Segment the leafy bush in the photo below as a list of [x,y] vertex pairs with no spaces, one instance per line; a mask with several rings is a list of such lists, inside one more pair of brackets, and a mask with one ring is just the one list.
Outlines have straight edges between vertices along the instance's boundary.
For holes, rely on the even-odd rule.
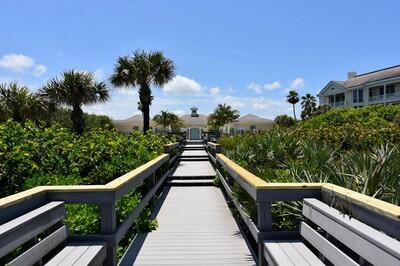
[[322,114],[316,116],[300,124],[304,128],[318,128],[328,126],[338,126],[348,124],[358,124],[367,127],[387,127],[392,125],[395,120],[395,117],[400,114],[400,105],[374,105],[366,107],[358,108],[332,109]]
[[[394,204],[400,204],[400,183],[398,179],[400,172],[400,128],[397,122],[400,112],[400,106],[373,106],[368,108],[356,109],[332,110],[326,113],[302,122],[297,127],[285,128],[280,127],[258,134],[246,134],[233,137],[224,137],[219,141],[223,148],[223,152],[230,158],[251,172],[268,182],[330,182]],[[286,229],[296,227],[301,216],[301,202],[277,202],[273,204],[274,229]],[[233,189],[252,218],[256,217],[255,203],[240,186]]]
[[[0,198],[5,196],[40,185],[67,185],[90,184],[104,184],[132,170],[163,153],[163,145],[171,141],[168,137],[149,133],[145,135],[139,132],[134,132],[129,135],[124,135],[114,130],[107,130],[98,128],[85,133],[79,137],[66,128],[60,127],[57,124],[47,128],[38,126],[29,122],[23,125],[10,120],[0,125],[0,187],[1,185]],[[66,223],[69,224],[72,232],[78,234],[95,233],[99,227],[99,217],[97,207],[83,204],[72,204],[67,206],[67,212]],[[133,191],[117,204],[118,216],[120,220],[140,202],[140,193]],[[154,228],[154,222],[147,220],[147,216],[141,218],[140,227],[149,229]]]

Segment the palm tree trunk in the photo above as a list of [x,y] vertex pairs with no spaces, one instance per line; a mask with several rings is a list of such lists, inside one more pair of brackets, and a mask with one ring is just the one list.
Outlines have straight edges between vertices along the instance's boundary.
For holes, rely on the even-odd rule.
[[148,84],[143,84],[140,86],[139,95],[141,105],[141,109],[143,117],[143,131],[145,135],[148,130],[149,130],[150,126],[150,107],[152,99],[151,92],[151,90]]
[[84,123],[83,112],[80,106],[78,105],[74,105],[70,116],[73,124],[73,129],[76,134],[80,135],[83,133],[84,129]]
[[143,123],[143,131],[145,135],[148,130],[149,130],[150,126],[149,125],[150,119],[149,110],[150,112],[149,104],[143,103],[142,102],[142,107]]
[[295,112],[295,104],[292,104],[293,109],[294,119],[297,120]]

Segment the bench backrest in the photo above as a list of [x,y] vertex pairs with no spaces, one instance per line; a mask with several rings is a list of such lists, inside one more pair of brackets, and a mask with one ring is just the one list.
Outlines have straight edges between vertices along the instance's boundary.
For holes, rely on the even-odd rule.
[[[316,230],[311,226],[303,222],[301,225],[300,232],[303,238],[313,246],[327,259],[336,265],[357,265],[364,262],[365,260],[374,265],[400,265],[400,242],[393,238],[375,229],[368,225],[353,218],[346,214],[341,213],[337,210],[316,199],[305,199],[303,206],[303,216],[317,226]],[[346,251],[342,244],[357,254],[358,256]],[[322,228],[323,233],[317,231]]]
[[65,216],[65,208],[63,202],[55,201],[57,202],[51,202],[0,225],[0,258],[1,258],[23,245],[33,240],[34,244],[12,261],[8,265],[31,265],[40,260],[48,253],[67,239],[69,231],[66,225],[62,225],[49,234],[47,237],[40,241],[35,241],[36,237],[63,220]]

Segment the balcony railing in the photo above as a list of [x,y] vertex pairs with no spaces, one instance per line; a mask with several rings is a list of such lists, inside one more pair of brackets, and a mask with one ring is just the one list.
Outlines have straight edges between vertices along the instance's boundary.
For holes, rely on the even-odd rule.
[[371,102],[387,102],[391,101],[400,100],[400,93],[390,93],[392,94],[381,95],[373,96],[368,98],[368,101]]
[[345,105],[345,101],[337,101],[339,102],[330,103],[326,104],[332,107],[343,107]]

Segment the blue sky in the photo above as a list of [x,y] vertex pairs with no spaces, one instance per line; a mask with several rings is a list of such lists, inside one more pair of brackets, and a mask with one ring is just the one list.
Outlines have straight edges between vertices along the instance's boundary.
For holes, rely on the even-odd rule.
[[[64,70],[73,68],[95,72],[99,80],[108,80],[118,56],[130,54],[134,49],[161,50],[176,63],[177,78],[162,90],[154,89],[155,100],[151,108],[152,116],[161,110],[175,111],[179,114],[188,112],[191,106],[198,106],[201,113],[210,113],[218,103],[230,103],[243,114],[251,113],[272,119],[277,115],[291,112],[291,106],[285,102],[286,89],[295,88],[301,95],[309,92],[315,95],[329,80],[344,80],[347,72],[353,70],[361,73],[394,65],[400,64],[400,23],[399,18],[400,0],[350,0],[324,1],[317,0],[235,1],[183,1],[149,1],[117,0],[113,1],[87,0],[52,1],[48,0],[1,0],[0,5],[0,82],[18,81],[34,90]],[[112,87],[112,100],[106,104],[87,106],[86,111],[110,115],[116,119],[123,119],[137,113],[137,91],[118,90]]]

